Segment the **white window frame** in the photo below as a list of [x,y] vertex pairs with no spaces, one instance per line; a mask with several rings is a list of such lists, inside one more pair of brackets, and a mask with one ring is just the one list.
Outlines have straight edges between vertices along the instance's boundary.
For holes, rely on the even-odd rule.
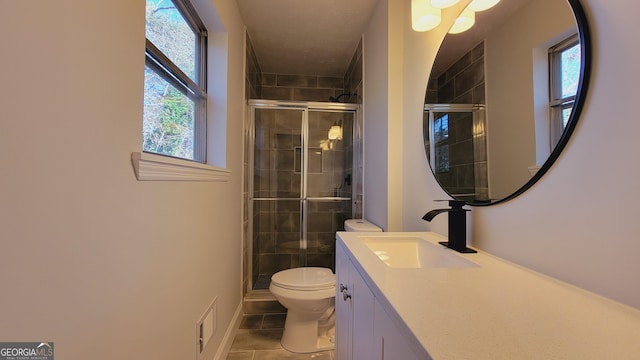
[[[185,159],[206,163],[206,127],[207,121],[206,117],[207,111],[206,107],[207,101],[207,29],[188,0],[170,0],[175,6],[196,36],[195,73],[194,81],[187,75],[147,38],[146,40],[145,65],[193,101],[195,105],[194,120],[194,144],[193,159]],[[162,156],[167,154],[155,153]]]
[[[450,172],[450,167],[449,152],[450,148],[449,143],[449,117],[450,113],[448,112],[437,113],[438,115],[437,117],[435,112],[430,112],[430,129],[433,125],[433,139],[430,139],[433,144],[432,164],[432,168],[437,174]],[[438,134],[436,130],[436,124],[441,123],[446,116],[447,130],[447,135],[439,139],[437,137]],[[442,146],[441,151],[445,152],[447,160],[444,164],[437,162],[439,161],[437,147]],[[433,114],[433,119],[431,118],[431,114]]]
[[558,142],[564,131],[564,126],[562,114],[562,110],[568,108],[573,108],[576,96],[574,95],[562,97],[562,82],[561,65],[561,56],[564,51],[581,43],[577,34],[568,38],[549,48],[549,107],[550,143],[553,148]]
[[[175,86],[185,87],[190,92],[198,95],[203,99],[197,111],[199,115],[197,122],[194,126],[198,137],[194,151],[197,152],[196,161],[143,151],[131,153],[131,159],[135,175],[138,181],[220,181],[227,182],[231,177],[231,170],[207,164],[208,160],[206,154],[214,149],[207,149],[207,125],[210,120],[207,116],[208,111],[206,105],[211,100],[207,92],[208,65],[211,60],[207,58],[208,48],[207,33],[204,25],[198,16],[195,8],[185,0],[174,0],[173,2],[179,10],[185,19],[197,19],[192,22],[197,25],[200,42],[197,65],[199,88],[192,86],[196,83],[190,80],[180,81],[175,75],[183,72],[171,66],[162,66],[162,56],[158,55],[154,46],[147,39],[145,53],[145,61],[147,66],[153,66],[170,74],[168,80]],[[215,14],[215,10],[211,4],[206,3],[208,7],[203,8],[202,3],[197,0],[199,7],[196,9],[204,11],[207,15]],[[207,26],[215,26],[219,24],[209,22]],[[223,71],[219,67],[216,63],[215,70]],[[214,40],[216,48],[222,46]],[[225,79],[225,74],[222,74],[221,81]],[[226,47],[222,50],[226,53]]]

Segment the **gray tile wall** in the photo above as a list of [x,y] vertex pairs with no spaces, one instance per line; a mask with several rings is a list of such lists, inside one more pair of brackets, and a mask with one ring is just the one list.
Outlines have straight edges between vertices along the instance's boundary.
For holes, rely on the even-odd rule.
[[262,71],[259,64],[250,39],[247,33],[246,38],[246,44],[245,48],[246,54],[246,99],[256,99],[260,98],[262,94],[261,81]]
[[[259,281],[281,270],[304,265],[334,268],[335,240],[335,231],[343,230],[344,219],[351,217],[351,203],[347,201],[308,201],[306,263],[303,262],[300,247],[301,215],[300,205],[301,172],[296,168],[297,150],[301,144],[301,111],[280,109],[258,109],[255,113],[254,170],[253,196],[257,198],[292,198],[292,200],[254,200],[253,239],[253,283],[268,287],[268,281]],[[307,176],[308,197],[320,197],[351,196],[351,185],[345,181],[344,170],[351,166],[346,160],[353,156],[348,152],[351,148],[350,131],[345,130],[342,140],[327,143],[328,129],[336,122],[344,124],[346,129],[350,128],[352,123],[351,115],[335,112],[310,111],[309,116],[309,146],[319,154],[317,168]]]
[[[364,121],[361,110],[355,120],[352,149],[353,156],[352,177],[352,211],[353,218],[363,218],[363,171],[363,131]],[[350,63],[350,65],[344,78],[345,90],[350,94],[348,102],[362,105],[363,101],[363,68],[362,45],[362,39],[358,45]]]
[[[258,280],[283,269],[300,266],[299,234],[300,202],[280,202],[268,201],[254,202],[253,218],[249,219],[250,180],[245,176],[243,195],[245,209],[243,217],[244,284],[245,292],[251,283],[266,283]],[[344,219],[362,216],[362,118],[355,119],[354,134],[351,129],[344,129],[343,138],[356,141],[342,141],[343,148],[333,150],[325,162],[331,169],[323,168],[323,173],[332,174],[340,173],[338,178],[331,180],[341,184],[346,176],[351,176],[351,185],[347,187],[332,186],[341,190],[327,195],[353,196],[354,202],[309,202],[307,266],[320,266],[334,268],[335,231],[343,230]],[[362,43],[358,45],[345,77],[263,73],[247,34],[246,43],[247,74],[246,87],[246,99],[309,101],[327,102],[331,96],[335,97],[346,92],[354,95],[341,97],[342,102],[362,103]],[[278,148],[273,144],[265,145],[256,134],[254,157],[254,182],[255,196],[291,196],[294,189],[299,188],[299,175],[290,169],[295,157],[295,144],[299,144],[299,135],[292,126],[290,139],[281,138],[280,147],[290,145],[286,148]],[[251,127],[247,122],[245,126],[244,174],[249,174]],[[250,255],[249,244],[254,250],[254,256]],[[254,270],[249,272],[249,262]],[[354,151],[360,155],[353,158]]]
[[485,103],[484,93],[484,43],[480,43],[462,57],[441,75],[437,78],[437,103],[464,104]]
[[[475,197],[468,200],[479,200],[488,199],[486,135],[484,118],[477,120],[475,125],[471,114],[456,114],[449,119],[450,172],[439,173],[435,176],[441,184],[447,188],[450,193],[458,194],[475,193]],[[455,104],[485,104],[484,43],[480,43],[467,53],[436,79],[430,79],[425,98],[426,103]]]
[[347,71],[344,77],[345,92],[350,94],[348,101],[343,101],[348,103],[362,104],[363,67],[362,48],[362,41],[360,41],[351,60]]
[[262,73],[260,85],[262,90],[260,98],[271,100],[283,100],[325,102],[329,101],[329,97],[337,96],[344,92],[344,88],[343,79],[339,77],[332,77],[309,75],[299,75],[266,73]]

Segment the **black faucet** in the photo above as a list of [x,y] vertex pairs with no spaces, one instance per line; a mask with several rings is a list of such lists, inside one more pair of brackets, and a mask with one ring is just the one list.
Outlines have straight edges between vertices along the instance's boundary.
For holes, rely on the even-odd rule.
[[431,210],[421,218],[429,222],[436,216],[441,213],[448,212],[448,232],[449,242],[438,242],[441,244],[459,252],[464,253],[476,253],[476,250],[466,247],[466,212],[471,210],[463,209],[463,205],[467,204],[463,201],[457,200],[449,200],[449,204],[450,208]]

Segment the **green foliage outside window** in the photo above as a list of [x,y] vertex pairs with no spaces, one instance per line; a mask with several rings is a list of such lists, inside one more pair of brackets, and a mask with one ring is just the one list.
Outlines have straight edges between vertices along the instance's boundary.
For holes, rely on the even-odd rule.
[[[195,96],[188,90],[186,85],[182,86],[187,80],[182,79],[169,71],[164,71],[168,66],[149,66],[149,58],[145,70],[143,136],[143,150],[150,152],[193,160],[195,156],[194,152],[196,107]],[[171,62],[185,75],[194,82],[198,83],[196,70],[197,36],[171,0],[146,0],[146,38]]]
[[194,103],[190,99],[149,68],[145,68],[145,92],[143,134],[143,150],[150,152],[189,159],[193,159]]

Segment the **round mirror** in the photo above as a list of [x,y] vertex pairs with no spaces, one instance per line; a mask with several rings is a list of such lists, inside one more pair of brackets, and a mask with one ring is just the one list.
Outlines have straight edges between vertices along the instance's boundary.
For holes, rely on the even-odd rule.
[[566,145],[579,117],[585,99],[590,68],[591,48],[585,13],[577,0],[502,0],[492,8],[476,13],[476,23],[471,29],[459,34],[447,34],[437,54],[427,88],[423,120],[426,153],[431,169],[442,188],[455,199],[463,200],[470,205],[487,205],[499,203],[518,196],[534,184],[552,165]]

